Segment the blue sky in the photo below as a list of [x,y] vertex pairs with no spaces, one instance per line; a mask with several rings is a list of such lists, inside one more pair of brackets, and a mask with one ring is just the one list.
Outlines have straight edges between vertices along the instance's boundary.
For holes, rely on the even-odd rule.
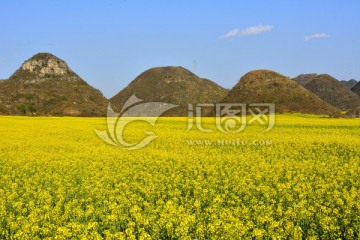
[[39,52],[50,52],[62,59],[87,82],[102,91],[106,97],[111,97],[123,88],[142,72],[152,67],[161,66],[182,66],[227,88],[231,88],[246,72],[256,69],[270,69],[291,77],[304,73],[328,73],[339,79],[360,79],[360,1],[319,1],[286,1],[282,0],[274,1],[245,0],[241,1],[192,1],[188,0],[146,1],[135,0],[111,1],[79,1],[1,0],[0,5],[0,44],[0,79],[7,79],[26,59]]

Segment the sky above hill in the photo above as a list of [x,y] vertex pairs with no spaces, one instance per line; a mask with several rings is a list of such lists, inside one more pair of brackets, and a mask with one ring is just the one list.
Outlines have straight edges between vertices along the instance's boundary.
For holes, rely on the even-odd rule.
[[54,1],[36,0],[32,1],[18,0],[1,0],[0,5],[1,42],[0,47],[0,79],[7,79],[27,59],[39,52],[49,52],[66,61],[70,67],[91,85],[101,90],[106,97],[111,97],[123,88],[142,72],[152,67],[163,66],[182,66],[194,72],[201,77],[211,79],[223,87],[230,88],[248,71],[256,69],[270,69],[290,77],[294,77],[302,73],[327,73],[341,80],[354,78],[360,81],[360,1],[305,0],[301,1],[265,0],[224,1],[186,0],[148,1],[133,0],[75,1],[65,0]]

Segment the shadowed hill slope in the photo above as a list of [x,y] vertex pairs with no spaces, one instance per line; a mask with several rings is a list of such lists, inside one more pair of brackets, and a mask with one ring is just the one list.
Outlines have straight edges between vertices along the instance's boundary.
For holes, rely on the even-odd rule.
[[304,86],[307,89],[315,94],[326,102],[336,107],[341,110],[349,110],[355,107],[360,105],[360,98],[345,86],[336,79],[331,76],[327,74],[322,74],[317,76],[311,81]]
[[359,96],[360,96],[360,82],[359,82],[350,90],[353,92]]
[[312,73],[308,74],[302,74],[292,79],[300,85],[302,86],[306,85],[306,84],[314,79],[317,75],[318,74]]
[[352,80],[341,80],[340,82],[345,85],[348,89],[351,89],[359,82],[354,79],[350,79]]

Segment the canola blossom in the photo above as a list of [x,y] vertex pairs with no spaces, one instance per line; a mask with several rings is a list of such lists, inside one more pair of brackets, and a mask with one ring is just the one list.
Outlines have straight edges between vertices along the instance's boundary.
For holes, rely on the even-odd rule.
[[271,131],[265,132],[263,126],[251,124],[241,132],[234,134],[226,134],[216,130],[213,118],[203,119],[203,126],[214,131],[205,133],[195,129],[187,131],[187,118],[160,118],[155,126],[139,121],[131,124],[124,130],[124,138],[128,142],[140,142],[146,135],[146,131],[154,132],[158,137],[145,147],[135,151],[131,151],[107,144],[96,135],[94,129],[106,129],[106,119],[99,118],[0,117],[0,239],[286,239],[359,239],[360,232],[360,119],[332,119],[306,115],[276,115],[276,124]]

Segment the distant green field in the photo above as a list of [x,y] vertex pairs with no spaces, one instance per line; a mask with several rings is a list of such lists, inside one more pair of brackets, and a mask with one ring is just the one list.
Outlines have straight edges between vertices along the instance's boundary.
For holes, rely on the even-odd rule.
[[154,127],[146,123],[134,122],[124,131],[124,138],[129,142],[137,142],[146,136],[145,130],[154,132],[158,137],[143,148],[132,151],[107,144],[96,135],[94,129],[106,130],[106,119],[96,118],[0,117],[0,239],[189,239],[237,239],[248,238],[333,239],[337,238],[359,239],[360,232],[360,119],[337,119],[323,118],[310,115],[295,114],[291,115],[276,115],[276,126],[266,133],[260,124],[248,125],[242,132],[234,134],[222,133],[216,129],[212,118],[203,119],[203,126],[214,131],[207,133],[194,129],[187,131],[187,118],[160,118]]

